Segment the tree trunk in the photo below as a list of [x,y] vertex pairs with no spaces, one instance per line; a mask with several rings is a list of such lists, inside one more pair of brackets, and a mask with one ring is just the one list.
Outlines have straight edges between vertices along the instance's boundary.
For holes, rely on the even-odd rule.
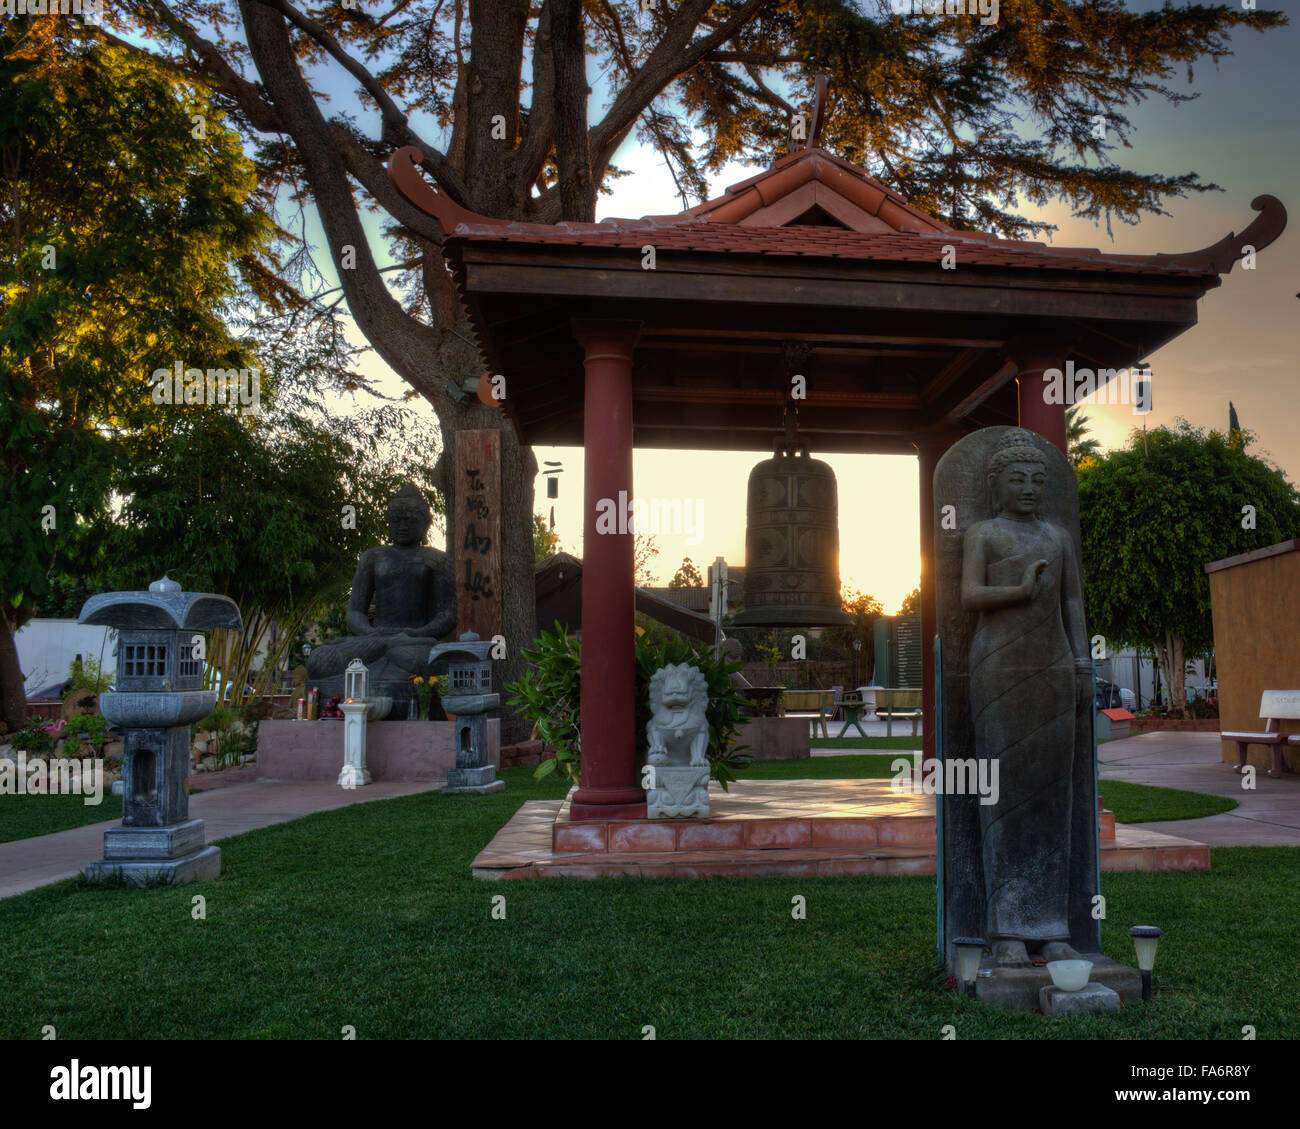
[[[445,551],[454,558],[456,495],[459,485],[454,476],[453,442],[455,433],[468,429],[495,428],[500,430],[501,481],[501,630],[506,642],[505,658],[494,663],[495,688],[503,700],[499,712],[503,745],[529,739],[532,723],[508,706],[507,684],[521,679],[528,665],[521,652],[536,638],[536,619],[533,540],[534,482],[538,464],[531,448],[519,443],[512,423],[499,409],[486,407],[476,397],[458,404],[442,398],[434,405],[443,438],[443,454],[438,482],[447,506],[447,529]],[[455,335],[445,333],[443,347],[432,361],[435,371],[454,381],[462,380],[466,372],[473,373],[481,363],[476,352]],[[466,333],[469,328],[462,313],[459,319]]]
[[1166,631],[1163,644],[1157,645],[1155,649],[1158,657],[1165,684],[1167,697],[1166,708],[1171,715],[1182,717],[1186,712],[1185,681],[1185,645],[1183,639],[1170,631]]
[[24,677],[20,666],[14,638],[16,627],[7,614],[0,614],[0,722],[10,732],[15,732],[23,727],[26,715],[25,702]]

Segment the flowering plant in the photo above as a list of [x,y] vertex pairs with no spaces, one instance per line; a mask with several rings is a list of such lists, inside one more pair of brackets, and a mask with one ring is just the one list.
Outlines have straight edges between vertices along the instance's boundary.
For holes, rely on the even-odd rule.
[[413,685],[416,699],[418,703],[420,716],[427,717],[433,693],[440,688],[440,679],[436,676],[425,677],[416,675],[410,679]]

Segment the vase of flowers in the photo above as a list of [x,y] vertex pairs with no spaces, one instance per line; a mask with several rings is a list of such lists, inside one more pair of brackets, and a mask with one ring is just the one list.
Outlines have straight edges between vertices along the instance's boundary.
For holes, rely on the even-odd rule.
[[434,694],[438,690],[440,683],[439,677],[433,676],[425,677],[416,675],[412,677],[413,691],[411,710],[408,714],[408,719],[428,719],[430,712],[430,707]]

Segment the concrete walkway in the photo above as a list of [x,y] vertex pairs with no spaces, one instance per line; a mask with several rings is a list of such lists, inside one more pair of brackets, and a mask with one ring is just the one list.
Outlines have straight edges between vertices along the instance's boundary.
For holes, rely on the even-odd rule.
[[[400,782],[378,781],[362,788],[347,790],[325,781],[254,781],[190,795],[189,814],[204,819],[207,843],[318,812],[332,810],[353,804],[412,794],[440,786],[434,782]],[[120,821],[113,820],[46,835],[0,844],[0,899],[79,874],[88,863],[103,858],[103,832]]]
[[1136,824],[1131,825],[1191,839],[1213,846],[1300,846],[1300,773],[1284,773],[1279,779],[1270,778],[1264,769],[1256,769],[1254,790],[1242,789],[1243,777],[1221,760],[1221,740],[1217,733],[1156,731],[1099,746],[1101,792],[1107,779],[1186,790],[1233,798],[1240,805],[1233,811],[1197,819]]
[[[1242,789],[1242,777],[1220,759],[1221,742],[1218,733],[1155,731],[1102,744],[1098,750],[1102,797],[1107,779],[1228,797],[1238,800],[1238,807],[1230,812],[1198,819],[1136,823],[1128,826],[1192,840],[1212,846],[1300,846],[1300,773],[1284,773],[1280,779],[1269,778],[1263,768],[1256,770],[1254,790]],[[876,753],[887,756],[907,756],[907,752],[860,748],[813,748],[813,757]]]

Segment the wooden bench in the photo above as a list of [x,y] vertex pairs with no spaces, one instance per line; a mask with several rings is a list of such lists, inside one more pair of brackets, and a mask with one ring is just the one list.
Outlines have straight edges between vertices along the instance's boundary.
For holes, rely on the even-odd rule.
[[917,736],[917,724],[923,715],[921,708],[922,689],[916,688],[886,688],[872,687],[875,693],[875,711],[877,717],[887,721],[887,736],[892,736],[892,724],[894,719],[908,720],[912,721],[912,737]]
[[813,719],[815,732],[819,724],[823,738],[827,737],[826,714],[833,707],[835,695],[834,690],[785,690],[782,695],[781,704],[784,713],[815,712],[817,716]]
[[1238,758],[1235,770],[1240,772],[1247,764],[1247,749],[1250,744],[1268,745],[1271,750],[1271,765],[1268,775],[1275,778],[1280,777],[1283,771],[1289,771],[1283,760],[1282,751],[1284,745],[1300,745],[1300,734],[1289,735],[1280,732],[1279,724],[1280,720],[1300,720],[1300,690],[1266,690],[1262,692],[1259,717],[1267,722],[1266,730],[1253,732],[1221,731],[1221,738],[1236,741]]

